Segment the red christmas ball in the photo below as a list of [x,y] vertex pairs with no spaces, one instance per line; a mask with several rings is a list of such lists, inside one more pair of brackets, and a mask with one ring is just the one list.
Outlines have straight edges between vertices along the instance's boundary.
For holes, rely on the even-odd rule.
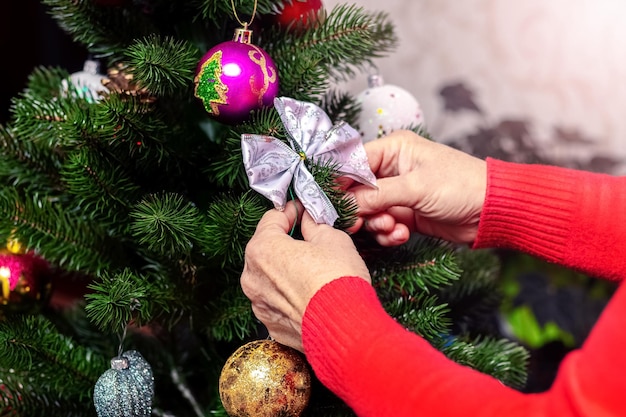
[[49,298],[51,291],[51,268],[45,260],[31,253],[20,253],[16,254],[3,249],[0,253],[0,312],[9,313],[28,313],[37,311]]
[[310,28],[315,26],[319,21],[319,13],[323,6],[321,0],[283,0],[282,4],[278,6],[278,11],[275,19],[278,24],[285,27],[289,27],[294,30]]

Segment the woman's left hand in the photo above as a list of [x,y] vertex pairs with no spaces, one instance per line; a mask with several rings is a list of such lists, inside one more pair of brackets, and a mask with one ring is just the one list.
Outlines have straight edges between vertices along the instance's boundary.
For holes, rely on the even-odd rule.
[[[368,269],[348,234],[325,224],[317,224],[299,202],[290,201],[284,211],[271,210],[264,214],[246,248],[244,269],[240,280],[243,291],[252,303],[252,309],[256,317],[266,326],[270,336],[280,343],[303,351],[301,332],[303,315],[310,300],[319,289],[330,281],[345,276],[359,276],[371,283]],[[288,235],[297,219],[299,213],[302,217],[300,230],[304,240],[297,240]]]

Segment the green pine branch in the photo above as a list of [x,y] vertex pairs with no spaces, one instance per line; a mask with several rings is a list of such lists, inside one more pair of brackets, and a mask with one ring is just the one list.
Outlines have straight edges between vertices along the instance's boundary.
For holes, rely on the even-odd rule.
[[23,140],[16,135],[17,131],[0,126],[0,175],[1,183],[8,187],[23,189],[29,192],[40,192],[48,194],[57,194],[59,190],[59,175],[57,171],[60,164],[58,156],[34,141]]
[[320,107],[325,110],[326,113],[332,121],[337,122],[343,121],[356,129],[358,128],[357,121],[361,110],[361,106],[351,94],[337,89],[332,89],[326,92],[320,104]]
[[522,346],[514,342],[505,339],[483,338],[478,337],[471,340],[455,340],[447,346],[443,348],[443,352],[450,358],[458,363],[465,365],[492,376],[499,380],[504,384],[517,389],[523,388],[527,380],[527,367],[530,353]]
[[222,259],[221,267],[229,266],[239,272],[243,264],[245,245],[254,233],[257,223],[268,208],[268,203],[256,192],[250,191],[240,195],[224,194],[218,197],[210,207],[208,211],[209,222],[204,234],[205,249],[211,258]]
[[0,189],[0,217],[10,221],[0,222],[0,235],[7,237],[12,236],[17,236],[24,246],[28,248],[37,248],[37,252],[49,262],[69,271],[78,271],[95,273],[112,267],[114,257],[124,258],[111,244],[106,232],[101,226],[78,214],[73,210],[59,204],[53,200],[37,194],[31,196],[22,194],[16,189],[4,187]]
[[457,329],[462,329],[465,333],[475,335],[486,335],[498,333],[497,325],[499,310],[503,297],[499,284],[500,268],[500,261],[496,254],[488,250],[470,250],[466,248],[459,248],[455,255],[463,272],[460,279],[454,285],[443,288],[440,292],[442,298],[451,308],[451,316]]
[[223,137],[219,137],[219,146],[221,146],[221,152],[214,156],[209,165],[206,169],[207,173],[207,177],[212,178],[218,186],[230,190],[234,189],[245,190],[249,189],[249,181],[244,169],[241,148],[241,135],[252,133],[274,137],[285,140],[286,133],[277,111],[273,108],[264,108],[252,113],[250,120],[242,124],[230,127],[227,131],[223,133]]
[[406,328],[412,331],[430,341],[438,341],[444,336],[449,334],[452,326],[452,321],[449,315],[450,311],[449,307],[444,303],[434,294],[429,295],[425,293],[421,292],[413,296],[396,296],[395,300],[390,297],[386,299],[384,306],[387,312]]
[[450,285],[459,279],[461,272],[455,257],[453,246],[445,242],[424,237],[416,236],[408,244],[390,249],[374,249],[366,248],[365,256],[369,263],[375,285],[383,290],[388,289],[401,289],[403,293],[415,294],[421,291],[428,293]]
[[165,99],[175,96],[188,96],[193,84],[195,67],[201,56],[200,51],[193,45],[188,42],[169,37],[163,38],[156,34],[151,34],[145,38],[137,40],[127,48],[124,53],[131,73],[141,82],[141,87],[146,89],[156,96]]
[[[397,39],[393,26],[386,12],[370,12],[354,5],[337,5],[324,17],[318,25],[298,34],[275,31],[263,40],[263,45],[276,61],[288,66],[295,62],[306,62],[310,67],[317,66],[323,68],[333,80],[346,80],[363,70],[373,65],[373,59],[385,56],[397,47]],[[290,84],[289,71],[279,67],[283,82]]]
[[0,389],[0,404],[6,404],[19,415],[82,415],[91,408],[91,391],[85,390],[85,386],[93,386],[102,372],[108,368],[108,359],[60,334],[52,324],[42,316],[12,316],[0,322],[0,361],[1,379],[7,390]]
[[258,321],[254,316],[252,312],[249,300],[242,292],[238,286],[231,286],[224,291],[220,296],[212,301],[207,308],[207,317],[210,318],[205,327],[209,336],[214,340],[230,342],[234,340],[245,340],[251,336],[258,325]]
[[109,57],[117,61],[123,56],[123,52],[128,45],[128,39],[142,38],[158,30],[150,20],[148,15],[142,12],[141,8],[98,7],[95,2],[87,1],[61,0],[42,0],[43,4],[49,7],[49,13],[57,22],[60,28],[70,35],[75,41],[82,44],[91,52],[100,57]]
[[153,274],[147,274],[134,273],[129,268],[114,274],[102,273],[97,280],[89,284],[88,288],[94,292],[84,295],[87,302],[85,310],[90,321],[104,332],[114,334],[122,332],[124,328],[130,324],[141,326],[164,315],[177,316],[173,311],[190,307],[181,289],[166,282]]
[[131,232],[137,243],[160,256],[176,258],[189,256],[193,249],[198,246],[202,238],[200,225],[207,223],[199,209],[181,196],[173,193],[150,194],[143,198],[133,209],[129,216],[132,221],[130,226]]
[[97,154],[84,147],[68,155],[66,162],[60,171],[61,176],[67,192],[74,197],[74,204],[80,207],[85,211],[91,211],[105,214],[99,217],[113,226],[126,220],[123,217],[128,215],[131,204],[140,197],[140,187],[135,184],[123,167],[108,160],[101,154]]
[[[211,24],[218,25],[226,19],[234,20],[235,13],[244,21],[249,22],[256,7],[257,14],[262,15],[276,13],[278,1],[274,0],[233,0],[233,3],[229,0],[200,0],[197,6],[203,19],[210,19]],[[235,10],[232,9],[234,4]]]

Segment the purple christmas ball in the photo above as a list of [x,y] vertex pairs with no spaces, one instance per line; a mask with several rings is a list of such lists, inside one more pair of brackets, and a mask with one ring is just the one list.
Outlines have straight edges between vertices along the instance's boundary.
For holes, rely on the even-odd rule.
[[248,118],[251,111],[272,106],[274,98],[277,96],[279,87],[277,69],[271,57],[261,48],[250,43],[233,40],[220,43],[209,50],[202,58],[198,65],[195,80],[195,96],[202,100],[205,108],[209,115],[219,121],[231,124],[240,123]]

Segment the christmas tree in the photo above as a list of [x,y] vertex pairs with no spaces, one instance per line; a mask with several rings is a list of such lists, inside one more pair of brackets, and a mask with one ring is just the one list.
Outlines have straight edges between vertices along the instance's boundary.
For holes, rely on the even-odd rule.
[[[342,81],[371,67],[373,59],[390,55],[398,41],[387,14],[347,4],[327,10],[319,2],[290,0],[41,0],[61,28],[91,53],[83,71],[71,74],[65,68],[35,68],[25,89],[11,101],[10,120],[0,128],[0,238],[7,247],[0,252],[0,415],[15,416],[189,416],[226,415],[217,383],[229,355],[246,343],[267,338],[239,286],[244,248],[262,214],[274,206],[270,200],[251,188],[242,157],[242,135],[258,135],[288,144],[289,133],[273,103],[277,96],[316,106],[332,121],[358,127],[359,101],[338,87]],[[458,362],[492,375],[508,385],[522,389],[526,378],[527,350],[501,336],[497,326],[498,260],[490,251],[471,251],[419,236],[401,248],[380,249],[364,233],[353,236],[372,272],[375,287],[390,314]],[[336,186],[341,173],[336,163],[305,158],[306,167],[337,211],[333,226],[343,230],[354,223],[356,207]],[[302,415],[351,416],[352,412],[312,377],[311,391]],[[405,126],[426,135],[425,126]]]

